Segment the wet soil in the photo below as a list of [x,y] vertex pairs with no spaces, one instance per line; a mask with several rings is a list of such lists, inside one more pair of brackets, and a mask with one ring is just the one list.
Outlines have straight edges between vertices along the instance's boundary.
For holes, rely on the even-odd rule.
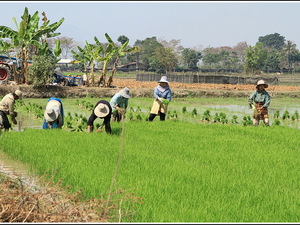
[[[57,86],[54,85],[41,88],[37,88],[29,85],[4,85],[0,86],[0,96],[3,96],[8,93],[12,92],[18,88],[23,91],[24,98],[47,98],[51,97],[66,98],[71,98],[91,96],[100,98],[103,97],[111,97],[122,88],[126,87],[130,88],[131,97],[153,97],[153,90],[157,85],[159,83],[152,81],[137,81],[134,79],[114,79],[111,88],[103,87],[71,86],[73,87]],[[255,89],[255,85],[235,84],[214,84],[192,83],[186,83],[170,82],[170,86],[174,97],[185,97],[189,96],[200,97],[204,96],[209,97],[248,97]],[[274,85],[270,85],[267,90],[271,96],[300,97],[300,86]]]

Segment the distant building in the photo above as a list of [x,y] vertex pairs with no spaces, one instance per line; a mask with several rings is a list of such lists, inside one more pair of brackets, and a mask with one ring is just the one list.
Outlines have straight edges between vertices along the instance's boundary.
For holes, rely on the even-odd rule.
[[117,65],[117,70],[125,72],[132,71],[148,70],[147,69],[147,68],[144,64],[140,63],[133,62],[125,64],[118,66]]

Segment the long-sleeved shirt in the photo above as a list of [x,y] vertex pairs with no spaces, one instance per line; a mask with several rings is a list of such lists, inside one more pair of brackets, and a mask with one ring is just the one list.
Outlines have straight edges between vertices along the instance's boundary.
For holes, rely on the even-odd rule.
[[116,93],[112,98],[110,101],[110,104],[113,110],[115,110],[117,106],[121,108],[126,109],[128,105],[128,98],[123,97],[120,93]]
[[170,88],[171,87],[167,86],[164,88],[159,85],[154,89],[154,98],[158,99],[156,98],[160,97],[166,99],[170,101],[171,101],[172,97],[172,93]]
[[263,90],[264,91],[260,92],[256,90],[256,91],[251,94],[248,100],[248,103],[251,104],[252,104],[254,100],[255,103],[264,103],[263,108],[268,108],[270,104],[271,98],[267,91]]
[[6,95],[5,95],[1,101],[0,102],[0,110],[4,112],[8,115],[11,115],[13,118],[15,114],[14,107],[15,100],[13,95],[14,94],[10,93]]

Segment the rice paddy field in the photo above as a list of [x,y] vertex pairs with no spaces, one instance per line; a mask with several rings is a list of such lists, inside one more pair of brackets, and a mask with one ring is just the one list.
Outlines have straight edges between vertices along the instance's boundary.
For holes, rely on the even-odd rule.
[[[27,164],[33,174],[44,175],[57,182],[61,180],[64,187],[68,187],[71,192],[82,190],[85,198],[99,197],[117,204],[118,212],[110,216],[110,221],[133,222],[260,222],[300,222],[300,187],[298,166],[300,162],[299,149],[300,144],[298,118],[299,102],[293,98],[272,99],[269,110],[271,126],[267,127],[262,124],[256,128],[251,125],[248,117],[252,113],[246,99],[230,98],[195,98],[173,99],[169,106],[169,112],[166,121],[162,122],[157,118],[152,122],[146,122],[152,102],[150,98],[133,98],[129,100],[129,107],[124,121],[119,123],[112,122],[112,136],[102,132],[86,133],[85,122],[91,112],[91,106],[99,100],[92,98],[82,99],[62,99],[66,116],[64,129],[58,130],[41,130],[43,119],[41,115],[48,99],[25,99],[17,104],[21,125],[14,127],[14,131],[1,133],[0,138],[0,149],[11,158]],[[95,123],[102,123],[98,118]]]

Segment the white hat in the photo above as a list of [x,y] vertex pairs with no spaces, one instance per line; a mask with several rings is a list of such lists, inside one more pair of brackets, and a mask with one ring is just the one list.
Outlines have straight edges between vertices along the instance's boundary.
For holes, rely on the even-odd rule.
[[104,117],[108,115],[109,113],[109,108],[106,104],[100,103],[95,107],[94,112],[94,114],[98,117]]
[[54,100],[50,100],[47,105],[46,108],[45,112],[44,113],[44,117],[47,122],[51,122],[55,121],[58,117],[60,113],[60,103],[58,101]]
[[165,82],[163,83],[168,83],[167,78],[166,76],[162,76],[159,82],[158,80],[158,83]]
[[17,90],[14,92],[15,94],[16,95],[20,98],[18,99],[22,99],[22,92],[19,90]]
[[256,89],[258,86],[259,85],[264,85],[264,88],[267,88],[268,86],[265,82],[264,80],[259,80],[257,83]]
[[125,98],[130,98],[129,89],[130,88],[126,87],[125,88],[119,91],[119,94]]

